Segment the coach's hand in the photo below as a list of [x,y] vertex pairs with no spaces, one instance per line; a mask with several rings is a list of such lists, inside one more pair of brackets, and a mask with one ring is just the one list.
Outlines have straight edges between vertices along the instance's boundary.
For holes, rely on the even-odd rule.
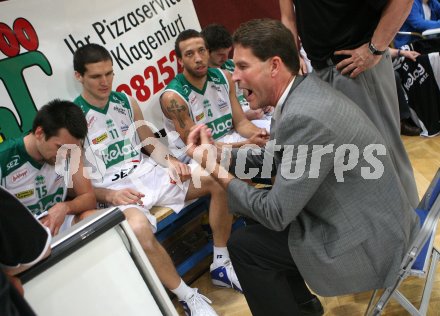
[[200,164],[204,168],[208,171],[216,164],[217,154],[217,149],[212,138],[211,130],[204,124],[200,124],[193,127],[187,139],[188,146],[187,147],[187,154]]
[[270,135],[265,128],[259,128],[257,132],[252,135],[248,140],[249,144],[255,144],[259,146],[260,147],[264,147],[269,139],[270,139]]
[[349,57],[341,61],[336,65],[336,69],[340,71],[342,75],[349,75],[350,78],[356,78],[360,74],[365,71],[372,68],[379,63],[382,57],[381,55],[374,55],[370,52],[368,48],[369,44],[367,43],[357,48],[350,50],[344,50],[336,51],[334,55],[345,55],[349,56]]

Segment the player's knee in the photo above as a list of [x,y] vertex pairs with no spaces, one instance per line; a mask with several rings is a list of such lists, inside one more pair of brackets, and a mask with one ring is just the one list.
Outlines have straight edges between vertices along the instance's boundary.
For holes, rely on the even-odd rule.
[[135,234],[143,249],[148,255],[159,251],[160,244],[155,237],[154,232],[153,234],[152,228],[148,221],[149,220],[135,220],[129,222],[130,226]]
[[143,249],[147,255],[156,253],[160,251],[160,245],[155,236],[153,232],[153,228],[145,215],[139,210],[135,208],[124,211],[128,222],[130,226],[137,238]]
[[127,220],[132,230],[139,240],[146,241],[151,239],[155,239],[152,229],[152,227],[147,218],[142,212],[135,208],[131,208],[124,211]]
[[129,220],[128,221],[131,228],[135,234],[136,236],[143,235],[152,235],[151,230],[146,219],[145,220],[140,217],[136,217]]

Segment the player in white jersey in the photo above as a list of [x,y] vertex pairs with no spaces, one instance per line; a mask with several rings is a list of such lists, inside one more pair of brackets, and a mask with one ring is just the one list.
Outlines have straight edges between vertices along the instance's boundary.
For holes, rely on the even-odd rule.
[[[214,250],[214,257],[222,258],[223,285],[241,290],[228,256],[226,245],[231,230],[232,218],[228,211],[226,200],[226,192],[209,176],[197,166],[193,169],[167,153],[168,149],[155,138],[150,128],[146,125],[141,111],[137,103],[133,98],[112,91],[113,74],[113,65],[111,56],[105,48],[96,44],[88,44],[78,49],[74,55],[74,67],[76,79],[83,85],[82,93],[75,101],[83,110],[87,117],[89,132],[86,143],[86,160],[95,166],[95,171],[92,175],[98,202],[120,206],[157,274],[162,283],[177,296],[190,315],[216,315],[215,311],[208,305],[209,300],[185,284],[178,274],[167,252],[156,239],[153,232],[153,224],[146,218],[151,219],[149,211],[152,205],[169,206],[178,212],[186,201],[209,194],[211,198],[209,213],[209,220],[213,232]],[[192,172],[200,174],[201,187],[197,186],[191,179]],[[140,153],[140,143],[150,157]],[[136,129],[132,128],[135,122],[143,125]],[[175,175],[170,179],[170,170]]]
[[191,128],[197,123],[205,123],[211,128],[213,136],[217,144],[227,143],[235,147],[240,147],[247,144],[255,144],[263,147],[269,138],[267,130],[256,127],[246,118],[236,96],[234,84],[229,73],[219,69],[208,69],[208,60],[209,56],[204,39],[200,32],[190,29],[180,33],[176,39],[175,48],[178,61],[183,68],[183,73],[172,80],[163,93],[160,100],[167,132],[175,130],[181,138],[177,140],[171,139],[170,142],[177,147],[184,145]]
[[[203,28],[202,32],[201,32],[204,37],[209,50],[209,57],[208,66],[214,68],[220,68],[225,70],[232,74],[235,68],[234,62],[229,58],[229,54],[232,49],[232,37],[227,29],[223,25],[217,24],[209,24]],[[245,114],[246,118],[258,127],[263,128],[270,132],[270,125],[273,111],[273,107],[269,106],[263,109],[257,109],[255,110],[251,109],[243,93],[243,90],[238,88],[237,82],[235,85],[237,98]]]
[[[0,144],[0,177],[1,185],[14,195],[51,231],[52,235],[56,235],[59,231],[69,227],[73,220],[77,221],[81,212],[96,208],[96,201],[90,181],[80,172],[70,172],[70,159],[62,159],[66,164],[56,169],[57,156],[63,157],[58,150],[63,145],[72,145],[77,148],[81,148],[81,142],[87,134],[87,125],[83,114],[72,102],[66,101],[54,100],[41,108],[34,119],[32,131],[22,137],[7,140]],[[71,176],[73,186],[70,191],[73,195],[73,199],[65,201]],[[82,168],[82,159],[78,165]],[[75,214],[79,216],[74,219]]]
[[[166,88],[164,93],[172,92],[177,95],[186,102],[189,114],[193,122],[199,124],[203,123],[208,125],[212,130],[213,140],[228,143],[246,142],[246,138],[234,131],[233,124],[232,108],[229,105],[229,86],[228,81],[224,73],[219,69],[212,69],[208,69],[206,83],[202,92],[192,86],[183,74],[178,74]],[[184,151],[185,144],[180,136],[175,139],[171,136],[176,130],[174,121],[164,116],[164,126],[168,136],[170,149],[176,157],[185,162],[189,162]],[[167,111],[175,113],[179,111],[179,105],[175,108],[171,108],[172,104]]]
[[[132,106],[127,96],[122,93],[111,91],[106,105],[102,108],[92,105],[81,95],[73,101],[82,109],[88,123],[88,133],[85,139],[86,156],[85,165],[95,171],[90,176],[97,193],[100,208],[108,207],[119,203],[105,199],[106,189],[119,190],[134,188],[142,193],[142,205],[135,206],[146,214],[155,232],[156,218],[149,213],[149,209],[155,205],[167,206],[178,212],[183,208],[189,184],[188,180],[183,182],[180,186],[175,183],[170,184],[171,179],[165,168],[159,167],[155,160],[141,153],[142,146],[134,127],[134,115]],[[133,207],[132,205],[120,205],[120,209],[124,210]],[[99,168],[99,164],[103,165]]]

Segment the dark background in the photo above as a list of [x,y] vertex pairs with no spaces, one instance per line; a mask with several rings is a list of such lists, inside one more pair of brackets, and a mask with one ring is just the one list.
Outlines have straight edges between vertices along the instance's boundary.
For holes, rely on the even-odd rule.
[[213,23],[223,24],[231,33],[243,22],[255,18],[267,18],[280,19],[279,5],[277,0],[197,0],[193,0],[200,24],[202,28],[208,24]]
[[[194,5],[202,28],[208,24],[213,23],[223,24],[231,33],[243,22],[255,18],[266,18],[280,19],[280,14],[278,1],[274,0],[197,0],[193,0]],[[1,2],[7,0],[0,0]]]

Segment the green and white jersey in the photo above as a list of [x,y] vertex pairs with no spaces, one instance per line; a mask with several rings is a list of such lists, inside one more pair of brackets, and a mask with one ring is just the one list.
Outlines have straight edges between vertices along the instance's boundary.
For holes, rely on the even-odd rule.
[[[246,99],[243,93],[243,90],[238,88],[238,86],[236,83],[236,95],[238,100],[244,111],[246,111],[250,109],[249,104]],[[234,62],[230,59],[228,59],[220,68],[226,70],[232,74],[234,72],[235,66]]]
[[41,214],[48,210],[57,203],[64,201],[67,190],[64,179],[64,175],[56,174],[54,166],[46,163],[41,164],[33,159],[27,152],[24,145],[23,138],[7,139],[5,142],[0,144],[0,173],[1,185],[14,195],[32,212],[35,217],[39,218]]
[[[229,95],[230,90],[228,81],[224,73],[220,69],[212,68],[208,68],[207,79],[202,90],[200,90],[187,81],[183,74],[178,74],[169,84],[163,92],[173,92],[178,94],[186,103],[190,111],[190,115],[195,124],[204,123],[211,129],[213,138],[217,140],[226,135],[233,129],[232,113]],[[170,148],[177,157],[180,157],[179,153],[179,149],[184,147],[184,144],[180,137],[174,139],[169,136],[169,142]],[[172,121],[164,116],[164,126],[168,136],[171,132],[175,132],[175,127]],[[170,109],[167,111],[180,111],[177,107],[176,109]]]
[[110,95],[109,100],[105,107],[101,108],[91,105],[81,96],[77,97],[74,101],[84,112],[88,126],[88,133],[84,143],[85,151],[85,166],[90,168],[89,173],[93,186],[109,188],[118,181],[128,176],[141,163],[150,163],[153,167],[155,164],[151,162],[151,159],[141,153],[141,148],[139,138],[133,126],[134,120],[132,108],[130,102],[125,94],[113,91]]
[[229,59],[219,68],[226,70],[232,74],[233,73],[235,68],[235,64],[234,64],[233,60]]

